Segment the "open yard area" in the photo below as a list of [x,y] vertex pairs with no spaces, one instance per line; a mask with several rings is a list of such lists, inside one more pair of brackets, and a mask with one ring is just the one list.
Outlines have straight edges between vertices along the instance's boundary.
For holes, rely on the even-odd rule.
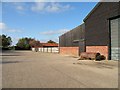
[[76,58],[68,56],[64,56],[59,54],[45,53],[36,52],[28,51],[15,51],[13,52],[4,52],[3,55],[2,59],[2,63],[0,63],[2,66],[2,87],[5,88],[117,88],[118,86],[118,62],[116,61],[96,61],[84,60],[78,61],[77,59],[79,58]]

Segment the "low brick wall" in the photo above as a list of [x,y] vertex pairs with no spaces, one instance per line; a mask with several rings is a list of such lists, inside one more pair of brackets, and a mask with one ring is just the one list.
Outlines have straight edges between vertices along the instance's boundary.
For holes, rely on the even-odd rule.
[[86,52],[98,52],[105,56],[107,60],[108,58],[108,46],[86,46]]
[[80,56],[78,55],[79,53],[79,47],[61,47],[59,48],[60,54],[65,55],[76,56]]

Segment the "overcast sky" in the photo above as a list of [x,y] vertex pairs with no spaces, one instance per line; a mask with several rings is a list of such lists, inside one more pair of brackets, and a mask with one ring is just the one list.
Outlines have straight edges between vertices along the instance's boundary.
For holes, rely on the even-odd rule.
[[65,2],[59,2],[55,3],[55,2],[50,3],[46,2],[41,3],[39,2],[5,2],[3,3],[2,1],[2,16],[0,16],[2,19],[0,22],[0,30],[2,30],[2,33],[12,37],[13,43],[15,45],[19,38],[26,37],[37,38],[35,39],[42,41],[40,42],[45,42],[51,39],[57,42],[58,42],[58,38],[59,36],[67,31],[68,31],[83,23],[83,20],[86,16],[94,7],[97,3],[98,2],[69,2],[71,3]]

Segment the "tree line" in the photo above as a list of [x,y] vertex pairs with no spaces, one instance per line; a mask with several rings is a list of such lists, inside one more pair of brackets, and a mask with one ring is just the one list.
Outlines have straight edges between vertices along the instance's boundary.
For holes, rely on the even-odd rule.
[[[19,39],[16,45],[17,46],[12,46],[12,38],[9,36],[3,34],[1,35],[0,36],[0,48],[4,50],[8,49],[6,50],[11,49],[24,50],[29,50],[32,48],[30,47],[35,47],[42,46],[42,45],[40,41],[35,39],[35,38],[24,37]],[[57,43],[52,40],[50,40],[46,42],[49,43]]]

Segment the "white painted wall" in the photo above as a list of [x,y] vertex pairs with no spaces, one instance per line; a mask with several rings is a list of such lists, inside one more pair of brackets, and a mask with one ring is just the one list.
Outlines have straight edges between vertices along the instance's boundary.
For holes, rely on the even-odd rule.
[[[58,53],[59,52],[59,48],[57,47],[49,47],[47,48],[38,48],[39,53],[40,52],[53,53]],[[35,48],[32,48],[32,51],[35,51]]]
[[41,52],[41,48],[37,48],[39,49],[37,50]]
[[52,50],[52,52],[57,53],[59,52],[59,48],[53,47]]
[[35,51],[35,48],[32,48],[32,51]]
[[47,52],[48,48],[44,48],[44,52]]

